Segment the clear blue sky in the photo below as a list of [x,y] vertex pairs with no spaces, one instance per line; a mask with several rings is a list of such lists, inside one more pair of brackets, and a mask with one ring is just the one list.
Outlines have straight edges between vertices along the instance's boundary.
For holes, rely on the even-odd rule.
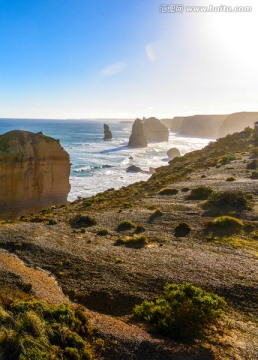
[[[164,117],[183,114],[206,113],[221,113],[242,110],[258,110],[257,31],[258,15],[254,0],[247,2],[254,7],[252,13],[240,14],[163,14],[159,12],[160,0],[27,0],[0,0],[0,117],[71,118],[130,117],[155,115]],[[203,1],[185,1],[184,5],[206,3]],[[231,4],[235,2],[225,0],[223,4]],[[212,4],[221,3],[216,0]]]

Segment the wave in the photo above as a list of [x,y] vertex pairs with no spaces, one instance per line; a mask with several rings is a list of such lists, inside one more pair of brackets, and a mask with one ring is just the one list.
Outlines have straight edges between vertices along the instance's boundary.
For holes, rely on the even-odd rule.
[[103,165],[89,166],[77,169],[73,169],[73,172],[76,173],[83,173],[95,170],[110,168],[114,167],[114,166],[106,164],[107,165]]

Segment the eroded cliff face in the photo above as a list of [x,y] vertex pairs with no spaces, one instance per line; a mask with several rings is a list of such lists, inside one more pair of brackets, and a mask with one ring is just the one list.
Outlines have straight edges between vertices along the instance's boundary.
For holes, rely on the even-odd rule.
[[41,133],[33,133],[19,130],[9,132],[0,136],[0,218],[9,218],[40,210],[47,206],[65,204],[67,201],[67,197],[70,190],[69,178],[70,172],[70,161],[68,153],[62,148],[58,140],[45,136]]

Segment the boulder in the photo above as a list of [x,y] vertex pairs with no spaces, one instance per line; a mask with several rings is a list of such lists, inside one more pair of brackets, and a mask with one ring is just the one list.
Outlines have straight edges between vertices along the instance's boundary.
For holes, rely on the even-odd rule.
[[167,154],[170,159],[174,159],[173,158],[181,156],[180,153],[180,151],[176,148],[172,148],[168,150],[167,153]]
[[70,172],[70,161],[68,153],[61,147],[59,141],[41,134],[15,130],[7,133],[0,136],[0,196],[1,200],[0,209],[0,217],[5,218],[9,218],[34,212],[53,205],[59,205],[67,203],[67,197],[70,190],[69,178]]
[[168,141],[169,137],[169,131],[167,127],[163,124],[162,125],[161,121],[154,117],[151,117],[147,119],[144,118],[143,125],[144,133],[147,139],[147,141],[154,141],[161,142]]
[[129,166],[126,170],[128,172],[141,173],[145,172],[139,167],[134,165]]
[[156,169],[152,167],[149,168],[149,173],[152,174],[156,173]]
[[132,128],[132,132],[130,137],[129,140],[128,146],[131,147],[147,147],[147,140],[145,134],[144,136],[143,123],[140,119],[136,119],[133,124]]
[[112,138],[112,134],[110,130],[108,125],[106,124],[104,124],[104,140],[111,140]]

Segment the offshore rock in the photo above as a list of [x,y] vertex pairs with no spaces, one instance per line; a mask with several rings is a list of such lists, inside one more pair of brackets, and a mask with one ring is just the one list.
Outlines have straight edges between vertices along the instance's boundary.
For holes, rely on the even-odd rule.
[[171,160],[175,158],[176,157],[182,156],[180,155],[180,151],[176,148],[172,148],[168,150],[167,153],[168,156]]
[[112,138],[112,134],[110,130],[108,125],[106,124],[104,124],[104,140],[111,140]]
[[151,117],[147,119],[144,118],[143,125],[144,133],[147,139],[147,141],[152,141],[163,142],[168,141],[169,137],[169,131],[167,127],[163,124],[162,125],[161,121],[154,117]]
[[25,215],[31,212],[35,212],[52,205],[59,205],[67,203],[67,197],[70,190],[69,178],[70,172],[70,161],[68,153],[62,148],[58,140],[46,136],[41,133],[35,133],[24,131],[14,130],[0,136],[0,196],[1,200],[0,207],[0,218],[12,218],[19,215]]
[[147,147],[147,141],[146,137],[144,133],[143,124],[142,120],[141,120],[137,118],[134,122],[132,128],[132,132],[130,137],[129,140],[128,146],[131,147]]

